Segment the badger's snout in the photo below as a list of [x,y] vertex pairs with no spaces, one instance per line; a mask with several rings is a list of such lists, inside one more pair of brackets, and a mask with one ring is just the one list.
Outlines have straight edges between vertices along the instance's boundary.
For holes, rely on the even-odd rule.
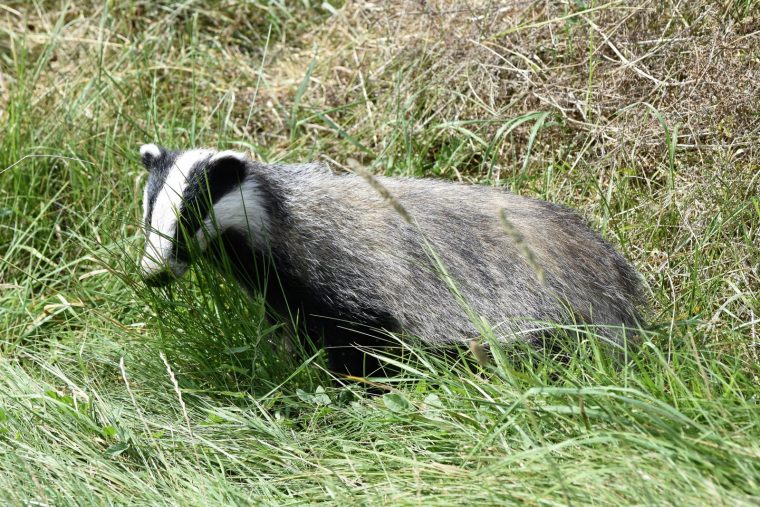
[[166,286],[182,276],[187,269],[187,264],[170,260],[158,260],[145,253],[141,260],[140,270],[142,278],[147,285],[153,287],[159,287]]
[[147,274],[142,277],[146,285],[152,287],[163,287],[168,285],[175,280],[174,274],[168,269]]

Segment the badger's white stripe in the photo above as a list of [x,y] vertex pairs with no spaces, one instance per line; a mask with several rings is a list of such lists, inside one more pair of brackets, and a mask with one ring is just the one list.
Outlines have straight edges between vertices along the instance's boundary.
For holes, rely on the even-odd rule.
[[151,144],[145,144],[140,147],[140,154],[143,158],[147,153],[156,158],[161,155],[161,151],[159,147],[155,144],[149,143]]
[[143,193],[143,220],[146,230],[146,239],[147,241],[149,226],[150,225],[145,222],[147,220],[149,209],[149,201],[148,186],[146,183]]
[[[248,238],[251,247],[261,249],[265,247],[268,241],[269,229],[269,220],[263,205],[263,198],[256,182],[251,180],[246,180],[239,186],[230,191],[217,201],[213,209],[213,216],[206,217],[203,228],[197,232],[196,239],[202,248],[206,247],[209,239],[230,229],[234,229],[243,234]],[[203,231],[209,231],[208,235]]]
[[[161,270],[166,267],[166,260],[170,258],[172,249],[172,240],[176,225],[184,191],[187,186],[191,168],[198,162],[211,156],[213,152],[211,150],[199,149],[185,152],[179,155],[170,169],[153,206],[151,224],[147,231],[145,249],[141,264],[143,274],[147,276]],[[148,211],[146,206],[146,216]]]

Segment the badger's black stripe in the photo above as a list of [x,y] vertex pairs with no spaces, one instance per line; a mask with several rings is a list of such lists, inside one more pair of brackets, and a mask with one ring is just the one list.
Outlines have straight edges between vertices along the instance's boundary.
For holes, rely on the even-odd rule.
[[145,227],[149,228],[152,221],[152,217],[155,203],[160,192],[171,169],[175,162],[178,152],[172,151],[167,151],[161,148],[161,154],[157,157],[152,156],[148,157],[143,157],[143,163],[146,169],[151,173],[147,183],[147,199],[148,197],[147,215],[145,218]]
[[188,178],[188,184],[184,191],[179,213],[178,225],[174,234],[174,241],[177,259],[183,262],[189,262],[190,253],[185,236],[192,237],[199,231],[206,217],[210,216],[214,205],[224,196],[232,191],[238,191],[240,185],[245,178],[248,169],[244,162],[234,157],[223,157],[210,163],[205,159],[198,162],[191,168]]

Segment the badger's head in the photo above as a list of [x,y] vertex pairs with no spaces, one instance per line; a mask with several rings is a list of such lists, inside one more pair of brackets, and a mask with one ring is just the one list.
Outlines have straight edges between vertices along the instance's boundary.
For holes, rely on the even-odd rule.
[[140,149],[142,163],[150,174],[143,195],[145,247],[141,261],[142,274],[147,284],[155,286],[165,285],[185,273],[194,252],[203,252],[215,238],[233,228],[250,240],[252,247],[262,241],[266,228],[266,219],[257,186],[249,176],[253,164],[243,153],[228,151],[219,152],[209,149],[196,149],[185,151],[170,151],[154,144],[145,144]]

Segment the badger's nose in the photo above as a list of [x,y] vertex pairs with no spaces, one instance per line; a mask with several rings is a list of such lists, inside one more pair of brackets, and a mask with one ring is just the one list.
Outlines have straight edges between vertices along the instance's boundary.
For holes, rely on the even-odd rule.
[[175,278],[175,277],[171,270],[167,269],[162,269],[164,270],[156,271],[144,276],[143,278],[146,285],[153,287],[162,287],[167,285],[171,283]]

